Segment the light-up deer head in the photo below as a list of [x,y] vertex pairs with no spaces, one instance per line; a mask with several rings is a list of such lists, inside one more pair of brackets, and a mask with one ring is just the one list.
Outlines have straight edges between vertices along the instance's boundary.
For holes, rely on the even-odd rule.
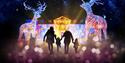
[[82,4],[79,6],[81,7],[88,13],[93,13],[92,8],[92,7],[94,4],[94,3],[98,5],[101,4],[103,5],[103,3],[102,3],[98,0],[91,0],[88,2],[86,2],[82,0]]
[[44,10],[45,12],[46,6],[45,2],[44,5],[43,3],[42,5],[40,1],[39,1],[37,6],[39,7],[35,9],[31,7],[28,5],[26,5],[26,0],[23,4],[26,10],[31,10],[33,13],[34,14],[34,18],[40,18],[42,16],[40,15]]
[[44,10],[45,12],[46,6],[45,2],[44,5],[43,3],[42,5],[40,1],[38,4],[38,7],[35,12],[33,12],[35,17],[38,18],[39,18],[42,16],[40,15]]

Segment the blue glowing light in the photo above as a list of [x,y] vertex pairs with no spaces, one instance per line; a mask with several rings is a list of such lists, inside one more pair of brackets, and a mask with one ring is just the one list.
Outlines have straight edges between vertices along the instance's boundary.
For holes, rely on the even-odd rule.
[[41,2],[38,2],[38,6],[37,4],[38,8],[36,9],[35,9],[31,7],[28,5],[27,6],[25,2],[27,1],[25,1],[23,4],[26,10],[31,10],[32,11],[34,15],[33,18],[31,22],[33,24],[34,32],[35,33],[37,23],[37,19],[41,17],[40,13],[41,14],[44,10],[45,11],[46,6],[45,2],[44,4],[41,4]]

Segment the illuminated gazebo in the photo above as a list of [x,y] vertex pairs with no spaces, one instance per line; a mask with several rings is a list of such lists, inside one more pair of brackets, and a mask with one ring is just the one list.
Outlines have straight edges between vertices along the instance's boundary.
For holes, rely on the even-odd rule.
[[71,25],[71,19],[68,18],[64,16],[62,16],[53,20],[54,26],[54,28],[56,32],[55,35],[56,33],[57,37],[61,37],[62,33],[66,31],[67,29],[68,31],[69,25],[70,23]]

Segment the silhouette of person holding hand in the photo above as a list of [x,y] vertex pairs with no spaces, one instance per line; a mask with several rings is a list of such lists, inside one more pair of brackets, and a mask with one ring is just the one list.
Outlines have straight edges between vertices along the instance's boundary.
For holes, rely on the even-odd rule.
[[59,51],[59,47],[61,47],[61,41],[60,43],[61,40],[58,36],[56,39],[57,51],[58,53]]
[[44,36],[43,40],[44,42],[46,37],[46,41],[48,44],[48,48],[50,52],[51,55],[53,53],[53,49],[54,37],[56,40],[56,37],[55,32],[53,27],[50,27],[50,28],[46,33]]
[[71,38],[73,43],[73,39],[74,40],[71,32],[69,31],[65,31],[61,39],[64,37],[65,37],[64,40],[64,46],[65,54],[67,54],[69,49],[69,45],[71,41]]

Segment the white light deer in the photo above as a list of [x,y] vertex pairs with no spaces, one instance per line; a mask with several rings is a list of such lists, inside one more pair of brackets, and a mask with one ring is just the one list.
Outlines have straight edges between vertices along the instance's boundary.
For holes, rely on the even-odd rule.
[[37,23],[37,19],[41,17],[40,13],[41,14],[44,10],[45,11],[46,6],[45,2],[44,4],[41,4],[39,1],[38,5],[38,9],[37,7],[36,9],[31,7],[28,5],[26,5],[26,0],[23,4],[26,10],[31,10],[32,11],[34,15],[32,21],[28,23],[25,23],[21,25],[19,31],[20,29],[19,34],[18,40],[19,42],[22,38],[23,34],[24,34],[26,45],[29,45],[30,44],[30,40],[31,36],[34,38],[36,38],[36,33],[37,33],[36,29]]
[[104,37],[106,40],[107,38],[107,23],[105,19],[103,17],[93,14],[92,7],[94,4],[94,3],[98,5],[98,4],[102,4],[102,3],[98,1],[100,0],[90,0],[89,2],[85,2],[82,0],[82,4],[80,6],[86,11],[87,15],[85,22],[85,39],[88,40],[88,37],[90,28],[94,28],[95,30],[95,32],[99,40],[102,40],[102,35],[101,31],[103,31]]

